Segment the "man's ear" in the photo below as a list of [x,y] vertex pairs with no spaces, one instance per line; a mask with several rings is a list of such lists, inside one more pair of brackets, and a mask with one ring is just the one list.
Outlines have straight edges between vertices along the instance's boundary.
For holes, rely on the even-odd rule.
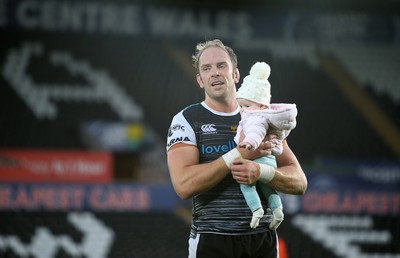
[[236,68],[233,74],[233,78],[235,83],[239,83],[240,77],[240,73],[238,69],[239,68]]
[[203,82],[200,76],[200,74],[196,74],[196,78],[197,82],[198,83],[200,88],[201,88],[205,87],[203,86]]

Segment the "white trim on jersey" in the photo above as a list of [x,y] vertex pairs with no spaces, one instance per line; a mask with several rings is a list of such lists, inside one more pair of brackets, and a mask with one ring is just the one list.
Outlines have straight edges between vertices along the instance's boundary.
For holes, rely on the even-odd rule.
[[220,116],[233,116],[239,113],[240,112],[240,108],[238,105],[236,110],[230,113],[226,113],[217,111],[208,106],[204,101],[200,103],[202,104],[201,105],[208,110],[213,113]]
[[280,254],[279,239],[278,234],[277,234],[275,229],[276,243],[277,257],[278,258],[280,258]]
[[187,121],[183,115],[184,110],[182,110],[182,111],[175,115],[172,120],[171,125],[168,132],[167,141],[167,151],[168,151],[170,147],[171,147],[177,143],[183,143],[195,146],[197,145],[195,133],[193,129]]
[[197,233],[195,238],[194,239],[190,237],[188,243],[189,241],[189,254],[188,258],[196,258],[197,249],[201,233]]

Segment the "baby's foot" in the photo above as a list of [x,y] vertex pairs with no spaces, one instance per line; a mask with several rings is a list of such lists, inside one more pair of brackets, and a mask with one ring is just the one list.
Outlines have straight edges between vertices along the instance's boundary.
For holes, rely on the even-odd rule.
[[258,227],[260,220],[263,216],[264,214],[264,210],[261,208],[258,209],[253,212],[253,214],[252,219],[250,225],[251,228],[255,228]]
[[274,211],[273,209],[273,217],[269,227],[271,229],[276,230],[282,222],[284,218],[284,215],[282,210],[282,206],[279,206],[281,207],[277,207]]

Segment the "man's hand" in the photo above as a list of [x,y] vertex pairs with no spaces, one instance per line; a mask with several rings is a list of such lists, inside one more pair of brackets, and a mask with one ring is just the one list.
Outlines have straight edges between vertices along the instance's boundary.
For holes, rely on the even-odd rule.
[[259,179],[260,175],[260,168],[259,164],[249,160],[239,158],[234,160],[231,167],[231,173],[233,177],[238,183],[243,184],[250,185],[254,183]]
[[271,155],[272,153],[272,149],[276,147],[276,143],[272,141],[270,139],[267,141],[263,141],[258,148],[254,150],[250,150],[246,148],[238,148],[238,149],[240,152],[242,157],[245,159],[253,160],[260,157],[267,155]]
[[238,158],[233,161],[231,167],[231,173],[233,177],[238,183],[243,184],[249,185],[255,183],[260,177],[260,164],[250,161],[263,156],[272,154],[272,150],[276,145],[272,140],[276,138],[277,136],[273,134],[269,134],[260,145],[256,150],[249,150],[245,148],[237,148],[243,158]]

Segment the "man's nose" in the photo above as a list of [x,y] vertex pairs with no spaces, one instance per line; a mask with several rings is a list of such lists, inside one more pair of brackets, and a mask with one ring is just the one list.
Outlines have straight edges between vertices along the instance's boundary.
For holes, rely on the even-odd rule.
[[219,76],[220,74],[218,69],[217,68],[213,68],[212,71],[212,75],[215,76]]

